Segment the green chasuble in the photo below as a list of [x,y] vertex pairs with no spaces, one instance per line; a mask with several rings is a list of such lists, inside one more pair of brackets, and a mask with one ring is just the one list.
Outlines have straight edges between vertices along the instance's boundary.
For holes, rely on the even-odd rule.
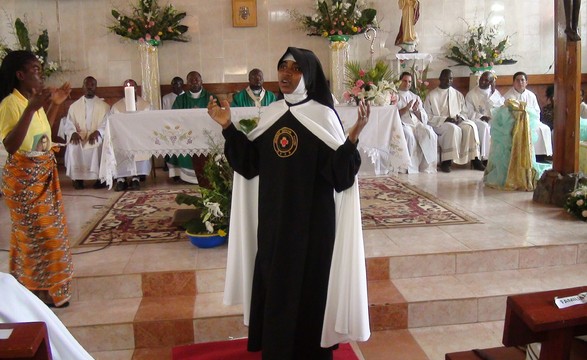
[[[216,96],[210,93],[203,88],[199,98],[193,98],[189,91],[185,92],[177,97],[173,104],[172,109],[181,109],[202,108],[206,108],[209,101],[209,97],[212,96],[217,100],[218,100]],[[166,161],[174,165],[174,166],[189,169],[193,169],[192,159],[191,156],[184,156],[182,155],[178,156],[174,155],[166,159]]]
[[[233,99],[230,106],[233,107],[256,107],[255,102],[250,96],[247,92],[247,88],[246,88],[235,94],[234,93]],[[265,89],[265,95],[261,101],[261,106],[267,106],[272,102],[276,101],[276,97],[274,93]]]

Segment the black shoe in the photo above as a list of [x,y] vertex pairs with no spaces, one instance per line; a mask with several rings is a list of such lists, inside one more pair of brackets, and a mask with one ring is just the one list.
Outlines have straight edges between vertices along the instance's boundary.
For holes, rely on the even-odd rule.
[[485,170],[485,166],[482,163],[478,158],[475,158],[471,163],[472,168],[476,170],[483,171]]
[[99,179],[97,180],[96,180],[92,187],[95,189],[101,189],[107,187],[106,183],[101,182]]
[[181,180],[180,176],[176,176],[172,177],[172,178],[175,183],[179,183]]
[[74,189],[78,190],[80,189],[84,189],[84,184],[83,180],[73,180],[73,185]]
[[146,180],[146,175],[140,175],[138,176],[140,181],[143,182]]
[[120,192],[120,191],[124,191],[126,190],[128,186],[125,180],[121,181],[118,181],[117,179],[115,187],[115,191]]
[[136,178],[132,180],[129,187],[130,190],[139,190],[140,188],[140,181]]
[[65,308],[69,306],[70,304],[70,302],[68,301],[59,306],[57,306],[53,303],[45,304],[50,308]]
[[440,169],[442,172],[449,173],[451,172],[451,168],[452,162],[451,160],[446,160],[448,161],[442,161],[440,167]]

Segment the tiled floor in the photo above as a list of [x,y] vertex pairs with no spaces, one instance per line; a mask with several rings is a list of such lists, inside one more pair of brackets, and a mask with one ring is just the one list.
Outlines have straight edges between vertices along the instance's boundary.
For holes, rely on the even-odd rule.
[[[482,172],[457,168],[452,173],[400,175],[401,179],[469,212],[482,222],[477,224],[369,230],[365,232],[365,245],[370,277],[370,302],[382,303],[380,307],[371,309],[384,330],[391,320],[399,329],[375,331],[368,342],[359,344],[361,355],[368,360],[442,360],[446,352],[501,345],[505,294],[561,287],[584,285],[584,274],[587,269],[587,241],[586,224],[574,219],[559,208],[533,203],[531,193],[498,191],[484,188],[481,180]],[[205,340],[210,327],[229,336],[246,333],[240,322],[240,308],[220,306],[227,247],[201,250],[186,242],[162,244],[113,246],[96,252],[84,253],[88,248],[74,248],[74,263],[76,272],[75,295],[69,308],[55,311],[70,329],[89,322],[96,325],[91,334],[82,329],[72,331],[97,359],[164,359],[170,357],[165,338],[153,339],[148,328],[157,319],[167,323],[158,333],[184,333]],[[70,180],[61,178],[71,239],[79,237],[85,225],[100,212],[100,207],[115,193],[106,189],[74,190]],[[0,202],[0,248],[7,249],[10,229],[9,216],[5,204]],[[159,170],[156,179],[149,178],[144,186],[150,188],[177,187]],[[109,341],[93,342],[100,325],[119,324],[102,330]],[[207,317],[189,324],[180,319],[192,311],[195,318],[205,313]],[[0,271],[8,271],[7,252],[0,252]],[[220,330],[217,321],[220,316],[227,316],[232,320]],[[134,342],[129,343],[125,334],[134,332]],[[158,343],[163,349],[149,349]],[[380,330],[375,322],[372,330]]]

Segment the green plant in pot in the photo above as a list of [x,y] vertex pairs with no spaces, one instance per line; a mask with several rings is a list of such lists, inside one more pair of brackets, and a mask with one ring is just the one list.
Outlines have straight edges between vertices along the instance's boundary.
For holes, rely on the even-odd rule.
[[195,194],[182,193],[177,195],[175,200],[177,204],[184,204],[194,206],[198,211],[200,215],[185,222],[183,225],[189,235],[203,235],[207,236],[214,235],[226,236],[228,231],[231,201],[233,171],[222,152],[222,148],[216,143],[212,142],[211,147],[212,150],[204,166],[204,175],[209,181],[209,187],[199,187],[199,193]]

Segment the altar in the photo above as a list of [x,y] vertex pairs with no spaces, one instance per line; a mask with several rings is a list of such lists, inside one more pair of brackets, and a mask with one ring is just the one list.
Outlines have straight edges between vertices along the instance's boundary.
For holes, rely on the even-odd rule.
[[[197,155],[209,153],[211,140],[217,142],[223,142],[220,126],[212,120],[205,109],[183,109],[179,110],[160,110],[113,114],[107,118],[104,136],[100,172],[100,179],[111,186],[113,179],[117,177],[117,166],[123,166],[133,174],[136,174],[135,160],[147,158],[151,156],[176,155]],[[360,135],[358,147],[361,153],[363,162],[361,173],[386,174],[408,168],[410,159],[397,107],[389,104],[389,106],[372,107],[369,121]],[[336,107],[345,130],[349,128],[357,121],[357,106],[340,105]],[[231,108],[232,120],[236,125],[242,119],[258,116],[258,108]]]

